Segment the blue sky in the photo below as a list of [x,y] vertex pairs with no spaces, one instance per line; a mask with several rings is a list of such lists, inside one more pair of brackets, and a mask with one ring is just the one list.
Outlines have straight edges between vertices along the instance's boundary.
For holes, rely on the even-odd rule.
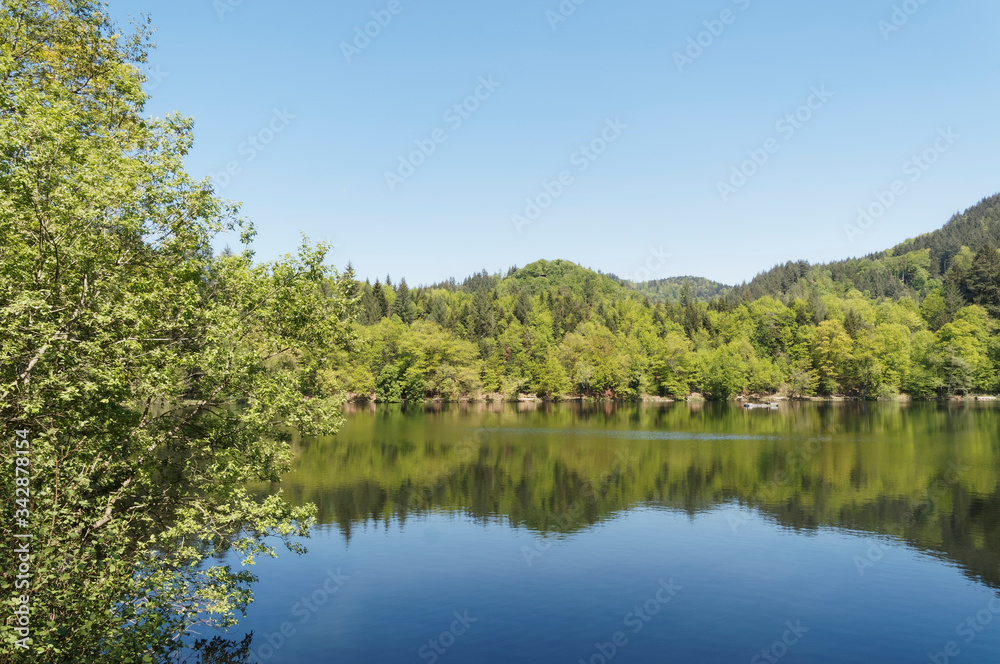
[[[1000,5],[993,0],[826,0],[713,0],[709,1],[595,0],[353,0],[283,3],[254,0],[110,1],[116,17],[148,12],[158,28],[150,61],[153,115],[176,111],[195,119],[196,144],[187,165],[194,176],[215,178],[221,196],[239,202],[258,227],[257,256],[265,261],[295,250],[302,234],[338,245],[331,260],[341,267],[350,259],[362,278],[406,277],[413,285],[560,257],[627,278],[655,278],[691,274],[736,284],[784,260],[824,261],[876,251],[942,225],[951,215],[1000,190],[1000,47],[997,39]],[[869,210],[869,220],[858,225],[859,208]]]

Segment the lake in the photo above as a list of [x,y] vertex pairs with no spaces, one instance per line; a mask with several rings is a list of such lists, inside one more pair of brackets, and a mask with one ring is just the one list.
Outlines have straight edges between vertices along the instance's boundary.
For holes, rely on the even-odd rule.
[[256,601],[233,636],[255,630],[252,661],[274,663],[362,662],[491,663],[748,662],[997,663],[1000,649],[1000,408],[969,403],[783,404],[778,411],[746,411],[733,404],[528,404],[351,407],[343,431],[333,439],[294,439],[295,465],[283,484],[286,497],[317,504],[320,523],[301,558],[289,553],[257,563]]

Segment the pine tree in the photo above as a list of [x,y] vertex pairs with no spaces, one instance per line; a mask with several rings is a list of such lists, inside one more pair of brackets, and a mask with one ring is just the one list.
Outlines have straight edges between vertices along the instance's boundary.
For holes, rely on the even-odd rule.
[[1000,318],[1000,254],[994,246],[988,243],[982,246],[973,259],[972,264],[960,285],[962,293],[967,299],[976,304],[983,306],[994,317]]
[[373,313],[375,314],[374,319],[377,320],[385,317],[388,313],[388,302],[383,287],[379,281],[377,280],[373,288],[373,294],[376,305],[376,307]]
[[360,296],[361,292],[360,284],[356,281],[356,274],[351,262],[349,261],[343,274],[343,278],[345,285],[345,296],[351,299],[354,299]]
[[481,338],[494,336],[496,325],[496,317],[493,305],[493,299],[491,295],[491,291],[485,290],[480,290],[475,293],[472,304],[473,330],[476,337]]
[[518,295],[513,312],[513,314],[522,324],[526,323],[528,316],[532,309],[532,304],[531,299],[525,291],[521,290]]
[[367,281],[362,287],[361,306],[359,314],[359,319],[362,324],[367,326],[374,325],[382,316],[378,303],[374,293],[374,289]]
[[[353,320],[360,312],[360,308],[362,305],[362,287],[356,279],[356,275],[352,264],[349,261],[340,280],[342,294],[348,307],[348,314]],[[335,291],[332,287],[329,279],[323,285],[324,296],[331,297]]]
[[413,322],[416,313],[405,278],[403,278],[396,290],[396,297],[392,306],[392,315],[397,315],[404,323],[409,324]]

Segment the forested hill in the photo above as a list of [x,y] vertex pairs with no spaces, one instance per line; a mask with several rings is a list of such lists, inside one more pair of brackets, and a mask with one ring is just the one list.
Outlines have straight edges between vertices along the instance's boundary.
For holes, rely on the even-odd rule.
[[690,297],[698,301],[708,302],[717,297],[725,295],[732,290],[731,286],[700,277],[684,276],[682,277],[674,277],[638,283],[620,281],[625,285],[648,297],[655,302],[678,302],[684,297]]
[[1000,253],[992,242],[1000,242],[1000,197],[993,197],[951,220],[944,228],[878,254],[824,265],[788,262],[733,290],[704,280],[684,279],[635,284],[562,260],[537,262],[499,274],[478,273],[466,279],[410,289],[404,280],[357,283],[348,271],[356,303],[357,347],[316,376],[316,390],[348,390],[357,398],[387,401],[531,394],[544,397],[585,396],[628,399],[648,395],[683,397],[695,392],[720,400],[743,394],[831,395],[892,397],[901,393],[921,397],[1000,392]]
[[509,294],[522,293],[531,296],[537,296],[559,292],[565,292],[591,302],[599,299],[628,297],[627,289],[612,276],[599,273],[565,260],[539,260],[522,268],[511,270],[501,286],[501,291]]
[[788,262],[758,275],[749,283],[736,288],[729,295],[734,301],[764,297],[806,297],[816,283],[828,280],[843,292],[853,288],[876,297],[900,298],[905,296],[921,298],[939,289],[950,302],[958,303],[960,294],[979,302],[977,286],[968,281],[998,279],[1000,274],[992,271],[993,256],[987,252],[977,258],[976,253],[985,246],[1000,247],[1000,194],[988,198],[962,213],[957,214],[940,229],[908,240],[888,250],[863,257],[814,266],[804,261]]
[[963,247],[980,247],[985,244],[1000,246],[1000,193],[983,200],[975,206],[962,213],[957,213],[943,228],[906,241],[888,251],[871,257],[877,258],[892,254],[897,255],[912,251],[929,250],[933,264],[937,264],[937,275],[946,273],[953,258],[960,253]]

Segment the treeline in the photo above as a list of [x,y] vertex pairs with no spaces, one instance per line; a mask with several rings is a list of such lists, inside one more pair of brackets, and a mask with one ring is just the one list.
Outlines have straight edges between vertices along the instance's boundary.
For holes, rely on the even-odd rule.
[[706,302],[730,292],[732,288],[720,283],[700,277],[687,276],[685,277],[674,277],[637,283],[623,280],[618,280],[621,284],[649,297],[652,301],[675,301],[679,300],[686,287],[690,288],[689,295],[697,300]]
[[[967,302],[982,304],[995,303],[1000,282],[996,266],[989,257],[976,259],[975,252],[985,246],[1000,247],[1000,194],[984,200],[963,213],[957,214],[942,228],[906,241],[889,250],[864,257],[814,266],[805,261],[789,262],[758,275],[749,284],[745,284],[728,293],[730,301],[740,301],[768,296],[805,297],[810,293],[812,283],[825,277],[842,287],[850,287],[869,294],[874,298],[900,298],[908,296],[918,301],[937,290],[955,306]],[[994,304],[993,317],[1000,316]]]
[[[678,398],[698,393],[710,399],[730,399],[740,395],[835,396],[888,399],[904,393],[919,399],[1000,392],[1000,341],[996,335],[1000,313],[1000,254],[989,238],[979,247],[961,245],[942,262],[935,257],[932,237],[920,240],[921,249],[900,250],[824,266],[789,263],[708,301],[699,301],[690,283],[683,284],[676,300],[658,301],[613,279],[565,261],[540,261],[503,275],[480,273],[463,281],[410,289],[404,280],[355,283],[359,344],[351,353],[338,358],[321,378],[327,388],[348,390],[358,400],[398,401],[427,399],[512,398],[524,393],[551,399],[570,397],[634,399],[647,395]],[[977,221],[966,228],[981,228],[976,209],[996,213],[995,198],[959,218]],[[954,220],[944,229],[953,245],[959,236]]]

